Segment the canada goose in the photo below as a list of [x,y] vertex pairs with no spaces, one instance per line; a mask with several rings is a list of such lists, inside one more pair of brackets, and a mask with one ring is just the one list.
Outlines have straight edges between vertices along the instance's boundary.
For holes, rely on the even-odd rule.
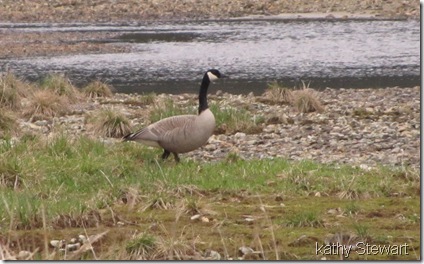
[[222,77],[220,72],[215,69],[209,69],[204,75],[201,84],[199,94],[199,102],[198,115],[181,115],[169,117],[158,121],[136,132],[125,136],[123,141],[137,141],[148,146],[163,148],[162,159],[166,159],[172,152],[176,162],[180,161],[177,153],[185,153],[196,149],[204,145],[213,133],[215,126],[215,117],[208,107],[207,96],[207,91],[210,83],[217,79]]

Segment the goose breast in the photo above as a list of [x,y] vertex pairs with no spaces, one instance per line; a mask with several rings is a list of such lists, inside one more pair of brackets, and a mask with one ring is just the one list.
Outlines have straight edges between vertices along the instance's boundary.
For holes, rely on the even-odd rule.
[[169,151],[177,153],[185,153],[196,149],[204,145],[213,133],[215,126],[215,120],[214,116],[210,110],[207,109],[197,116],[195,115],[175,116],[179,120],[172,120],[174,125],[172,129],[166,130],[160,137],[158,142],[160,146]]

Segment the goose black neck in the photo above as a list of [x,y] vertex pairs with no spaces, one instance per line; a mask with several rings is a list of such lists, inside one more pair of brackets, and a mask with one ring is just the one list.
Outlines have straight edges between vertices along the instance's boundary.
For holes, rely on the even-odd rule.
[[202,81],[200,88],[199,97],[199,114],[205,110],[208,109],[207,94],[208,89],[210,82],[209,78],[208,78],[207,74],[205,74]]

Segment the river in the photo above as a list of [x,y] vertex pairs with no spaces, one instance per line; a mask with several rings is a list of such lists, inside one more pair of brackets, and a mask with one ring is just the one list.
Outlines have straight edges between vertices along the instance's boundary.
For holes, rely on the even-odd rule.
[[82,23],[64,24],[1,24],[0,28],[7,28],[15,30],[39,32],[54,31],[83,31],[87,32],[112,31],[121,33],[118,38],[100,40],[111,45],[131,44],[131,52],[115,54],[89,54],[0,60],[0,66],[5,69],[6,65],[17,74],[31,80],[40,78],[49,72],[65,72],[74,84],[81,86],[93,79],[99,79],[113,85],[118,92],[131,93],[167,93],[196,92],[203,72],[209,68],[216,68],[229,77],[220,84],[210,89],[224,89],[231,93],[262,93],[270,82],[277,81],[289,87],[299,86],[304,82],[312,88],[347,88],[395,86],[406,87],[420,85],[420,22],[415,20],[300,20],[261,19],[252,20],[198,21],[126,23],[118,24],[86,24]]

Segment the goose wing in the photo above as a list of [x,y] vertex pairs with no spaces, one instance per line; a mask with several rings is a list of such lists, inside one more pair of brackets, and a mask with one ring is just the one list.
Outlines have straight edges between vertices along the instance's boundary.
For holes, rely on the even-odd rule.
[[148,126],[128,135],[124,137],[124,140],[138,141],[147,145],[159,147],[159,143],[163,138],[165,136],[174,133],[171,131],[182,130],[189,123],[193,122],[197,116],[195,115],[180,115],[178,116],[174,116],[163,119],[156,122]]

